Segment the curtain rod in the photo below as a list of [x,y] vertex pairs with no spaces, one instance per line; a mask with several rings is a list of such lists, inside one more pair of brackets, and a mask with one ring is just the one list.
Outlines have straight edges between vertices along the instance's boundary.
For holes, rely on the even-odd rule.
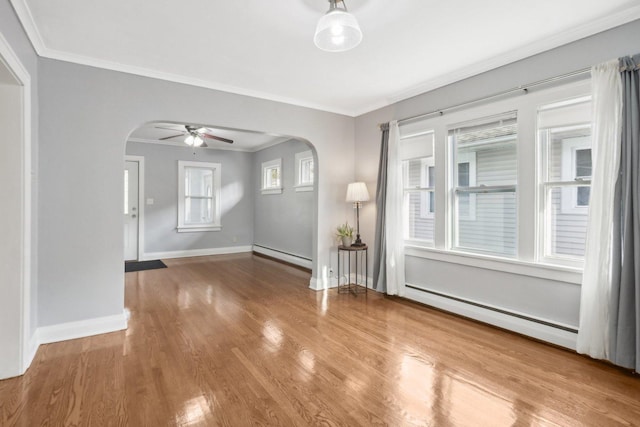
[[584,75],[590,73],[591,69],[590,67],[541,80],[525,85],[523,85],[491,95],[469,101],[444,108],[413,116],[408,117],[398,120],[398,124],[400,124],[436,115],[442,115],[446,112],[493,99],[519,92],[527,93],[529,89],[539,86],[548,84]]

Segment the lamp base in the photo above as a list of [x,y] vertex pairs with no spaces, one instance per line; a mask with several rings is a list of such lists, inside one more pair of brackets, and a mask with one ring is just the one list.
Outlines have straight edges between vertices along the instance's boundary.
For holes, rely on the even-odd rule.
[[350,246],[355,247],[362,247],[367,245],[361,241],[360,236],[358,233],[357,238],[353,244]]

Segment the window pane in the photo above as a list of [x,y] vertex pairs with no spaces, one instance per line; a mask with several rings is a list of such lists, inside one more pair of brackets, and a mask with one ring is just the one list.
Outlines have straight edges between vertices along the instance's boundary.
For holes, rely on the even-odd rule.
[[589,203],[590,195],[590,187],[578,187],[577,190],[577,205],[581,207],[588,207]]
[[[421,182],[422,174],[422,159],[416,159],[403,162],[404,186],[405,188],[409,188],[416,189],[421,187],[423,183]],[[424,184],[426,185],[426,181]]]
[[[517,123],[515,114],[511,113],[498,117],[490,118],[485,121],[478,121],[449,131],[449,140],[453,144],[455,163],[453,164],[456,189],[461,188],[485,186],[488,192],[484,193],[472,193],[461,191],[455,191],[453,210],[454,228],[454,246],[460,249],[476,252],[512,257],[516,255],[516,199],[515,186],[517,182]],[[489,192],[493,186],[511,186],[514,190],[506,192]]]
[[425,216],[421,213],[428,211],[428,207],[423,205],[429,198],[429,194],[434,194],[425,189],[420,191],[414,191],[405,193],[406,201],[405,206],[408,206],[405,210],[406,214],[405,222],[407,226],[407,233],[406,238],[433,241],[434,237],[434,216]]
[[300,184],[309,184],[313,183],[313,159],[303,159],[300,164]]
[[[433,166],[429,166],[428,169],[428,187],[430,188],[434,188],[435,186],[435,167]],[[434,213],[435,211],[435,193],[436,192],[432,191],[428,193],[429,200],[429,204],[428,209],[429,213]]]
[[458,163],[458,186],[463,187],[468,187],[469,185],[469,167],[471,165],[467,162],[463,163]]
[[591,148],[587,149],[580,149],[576,150],[576,177],[591,177],[592,171],[592,167]]
[[[461,248],[485,253],[510,256],[516,256],[516,232],[517,228],[516,213],[516,199],[515,192],[499,193],[459,194],[457,200],[460,213],[457,223],[457,238],[456,245]],[[473,216],[469,212],[471,203],[475,204]]]
[[210,198],[198,198],[186,197],[185,202],[185,224],[208,224],[213,223],[213,200]]
[[[548,190],[548,204],[550,212],[547,230],[547,255],[556,256],[583,257],[585,245],[587,226],[587,210],[575,211],[572,213],[563,212],[561,200],[563,196],[563,192],[567,188],[553,187]],[[587,204],[589,187],[580,187],[576,190],[587,190]]]
[[[590,194],[590,186],[580,179],[590,180],[592,172],[591,141],[591,114],[590,99],[587,97],[544,106],[538,111],[539,135],[543,157],[543,183],[551,184],[545,187],[541,212],[544,216],[544,225],[542,238],[544,249],[542,256],[556,262],[572,258],[578,260],[584,256],[587,217]],[[555,182],[564,184],[554,186]]]
[[185,196],[212,196],[213,180],[213,171],[210,169],[187,167],[185,169]]

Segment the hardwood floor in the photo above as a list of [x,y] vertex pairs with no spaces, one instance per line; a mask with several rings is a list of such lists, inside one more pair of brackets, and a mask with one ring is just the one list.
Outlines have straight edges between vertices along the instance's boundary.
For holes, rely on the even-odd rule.
[[169,268],[126,274],[126,305],[132,313],[127,331],[42,346],[25,376],[0,382],[0,422],[2,426],[175,426],[321,425],[326,426],[587,426],[640,425],[640,378],[606,364],[512,334],[411,303],[369,292],[367,296],[339,295],[333,290],[318,293],[308,289],[309,273],[259,257],[244,254],[165,261]]

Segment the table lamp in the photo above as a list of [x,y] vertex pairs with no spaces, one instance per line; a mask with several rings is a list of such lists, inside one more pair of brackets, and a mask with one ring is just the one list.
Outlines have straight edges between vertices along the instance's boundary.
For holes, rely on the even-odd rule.
[[353,202],[356,209],[357,215],[357,236],[356,240],[351,246],[358,247],[365,246],[365,244],[361,241],[360,237],[359,228],[359,209],[362,202],[369,201],[369,194],[366,186],[364,182],[356,182],[348,184],[346,199],[347,202]]

